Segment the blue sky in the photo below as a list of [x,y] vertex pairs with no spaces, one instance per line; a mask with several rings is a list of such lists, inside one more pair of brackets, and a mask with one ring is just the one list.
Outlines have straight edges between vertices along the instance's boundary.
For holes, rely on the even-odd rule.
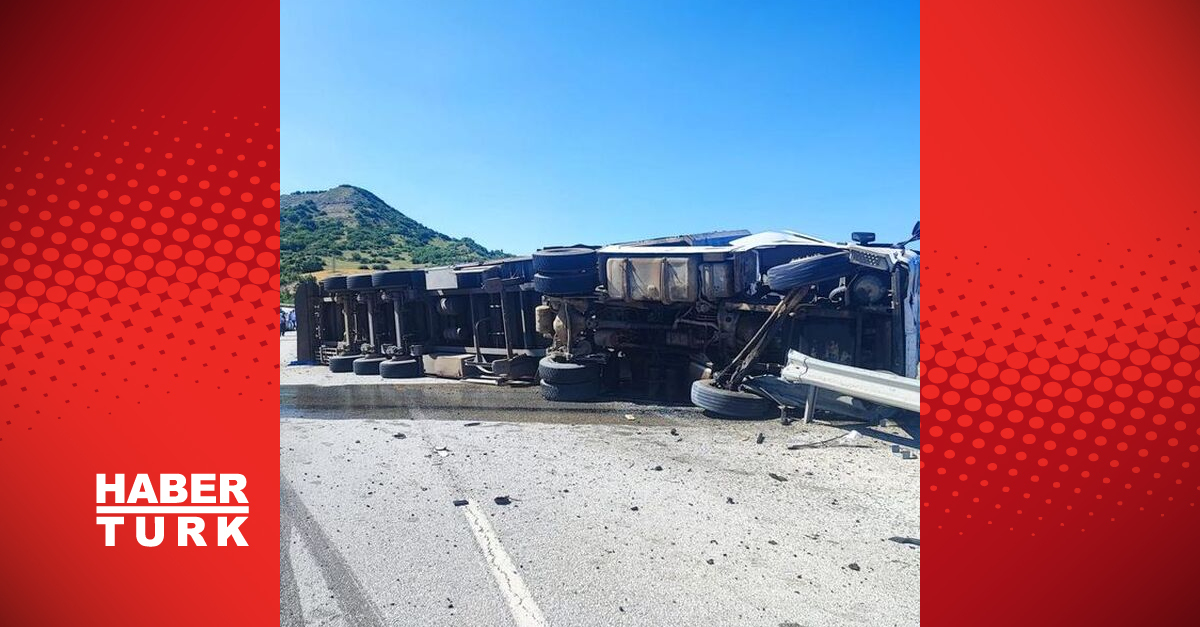
[[281,11],[282,191],[322,189],[347,182],[370,190],[396,208],[432,228],[519,254],[545,245],[608,242],[729,228],[788,229],[844,241],[852,230],[875,230],[883,241],[903,238],[920,215],[920,27],[918,2],[522,2],[322,2],[283,0]]

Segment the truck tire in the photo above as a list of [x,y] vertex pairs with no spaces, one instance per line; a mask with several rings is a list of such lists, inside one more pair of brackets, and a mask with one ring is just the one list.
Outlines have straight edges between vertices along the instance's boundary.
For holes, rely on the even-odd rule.
[[598,277],[593,273],[565,274],[546,275],[542,273],[534,274],[533,282],[535,291],[543,294],[555,296],[560,295],[580,295],[592,292],[598,286]]
[[372,289],[372,278],[370,274],[359,274],[346,277],[347,287],[352,290],[357,290]]
[[857,268],[849,261],[849,252],[837,252],[797,259],[785,264],[770,268],[767,272],[766,282],[771,291],[786,292],[796,288],[814,285],[820,282],[853,274]]
[[570,402],[589,401],[598,397],[600,393],[600,381],[599,378],[578,383],[563,383],[553,384],[542,381],[540,387],[544,399],[550,401]]
[[405,288],[414,287],[414,276],[420,272],[415,270],[399,270],[395,271],[384,271],[376,272],[371,275],[371,281],[372,287],[381,288],[393,287],[394,288]]
[[329,357],[329,368],[331,372],[338,373],[348,373],[353,371],[353,362],[363,356],[357,355],[346,355]]
[[532,266],[535,273],[595,273],[597,269],[597,255],[594,249],[582,247],[555,247],[543,249],[532,254]]
[[331,276],[322,280],[322,286],[324,290],[328,292],[335,291],[343,291],[347,289],[346,276]]
[[599,380],[601,375],[599,366],[593,363],[581,362],[561,362],[555,361],[550,357],[544,357],[539,361],[538,370],[538,376],[544,382],[555,385],[562,384],[576,384]]
[[711,379],[701,379],[693,382],[691,389],[691,403],[719,417],[741,419],[755,419],[772,417],[778,413],[778,407],[772,401],[748,392],[727,390],[715,387]]
[[379,364],[378,369],[379,374],[382,378],[389,379],[393,379],[416,378],[422,375],[420,363],[416,359],[406,358],[386,360]]
[[376,375],[380,374],[380,364],[387,359],[384,357],[381,356],[377,357],[362,357],[356,360],[352,364],[352,368],[355,375]]

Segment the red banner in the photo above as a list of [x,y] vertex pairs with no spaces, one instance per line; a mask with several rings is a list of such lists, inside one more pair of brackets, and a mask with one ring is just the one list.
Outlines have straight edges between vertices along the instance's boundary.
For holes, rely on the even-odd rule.
[[1192,3],[1045,2],[990,3],[933,2],[923,4],[923,63],[924,310],[922,314],[922,435],[923,619],[931,624],[1186,624],[1189,566],[1200,553],[1194,534],[1200,498],[1200,423],[1196,419],[1200,247],[1196,242],[1200,129],[1198,84],[1200,15]]
[[[267,624],[276,620],[278,488],[277,462],[279,185],[278,5],[273,3],[76,3],[9,4],[0,10],[0,47],[6,60],[0,114],[0,379],[0,498],[6,514],[0,518],[0,590],[5,624]],[[96,489],[99,481],[122,486],[105,493]]]

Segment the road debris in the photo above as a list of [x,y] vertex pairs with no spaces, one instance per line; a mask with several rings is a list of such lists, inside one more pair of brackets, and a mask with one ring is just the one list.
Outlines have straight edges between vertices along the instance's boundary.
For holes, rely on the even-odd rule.
[[[405,554],[432,577],[430,586],[404,587],[402,572],[359,570],[362,594],[382,611],[381,623],[404,622],[407,616],[427,609],[433,623],[490,619],[489,610],[508,611],[490,572],[488,550],[478,547],[468,511],[486,517],[526,581],[549,618],[576,606],[572,595],[543,590],[537,575],[572,567],[571,557],[584,556],[587,580],[620,593],[590,600],[598,622],[621,622],[607,613],[616,597],[632,623],[684,624],[696,614],[655,590],[654,572],[688,572],[697,557],[714,572],[691,583],[717,608],[734,608],[716,622],[752,622],[752,614],[770,626],[851,611],[855,616],[882,615],[899,624],[916,624],[919,598],[901,591],[919,589],[919,546],[898,544],[893,550],[887,531],[919,531],[919,468],[884,458],[893,439],[859,451],[785,451],[788,442],[822,440],[858,429],[865,436],[874,435],[860,424],[783,429],[773,421],[715,423],[673,406],[641,406],[647,425],[621,427],[635,407],[612,401],[548,412],[534,391],[497,396],[497,389],[435,382],[427,385],[402,387],[406,397],[382,397],[374,387],[355,386],[334,404],[325,389],[310,402],[334,409],[305,419],[281,419],[280,473],[289,475],[311,512],[296,513],[321,523],[329,541],[352,567],[380,565],[378,554]],[[317,607],[340,611],[308,547],[290,544],[280,549],[304,557],[298,586],[303,599],[325,597]],[[371,437],[394,439],[396,425],[414,428],[413,443],[392,451]],[[535,537],[542,527],[563,529],[548,539]],[[875,566],[870,569],[845,557],[856,552]],[[758,426],[775,434],[757,446]],[[630,499],[645,500],[651,507],[643,513],[638,502],[614,509]],[[637,477],[637,469],[662,475],[661,479]],[[445,511],[446,500],[464,513]],[[446,610],[446,597],[460,597]],[[865,584],[872,593],[854,595]],[[464,427],[472,421],[491,428]],[[820,530],[817,541],[805,537]]]
[[765,435],[764,434],[760,432],[757,436],[756,440],[756,444],[760,445],[764,443],[765,439]]
[[505,506],[503,505],[508,505],[512,502],[509,496],[498,496],[493,499],[495,504]]
[[888,538],[888,540],[902,544],[917,546],[920,546],[920,538],[915,538],[900,536],[893,536],[895,537]]
[[407,435],[403,433],[397,433],[392,436],[392,437],[396,439],[406,439]]
[[906,460],[916,458],[916,454],[912,449],[895,444],[891,445],[892,454]]
[[672,428],[669,433],[673,436],[677,436],[679,435],[677,430],[676,428]]
[[450,450],[446,447],[440,446],[433,449],[437,454],[442,457],[446,457],[450,455]]
[[632,414],[626,414],[625,417],[628,420],[637,420],[636,416]]
[[479,426],[483,423],[479,422],[468,422],[463,425],[465,427],[470,427]]
[[852,563],[847,567],[850,569],[857,572],[861,570],[860,566],[856,563]]
[[814,448],[829,445],[838,445],[855,444],[862,438],[862,434],[856,430],[852,430],[844,434],[835,437],[813,442],[792,442],[787,445],[787,450],[797,450],[807,448]]
[[664,468],[660,465],[656,465],[652,470],[657,471],[662,471],[663,469]]

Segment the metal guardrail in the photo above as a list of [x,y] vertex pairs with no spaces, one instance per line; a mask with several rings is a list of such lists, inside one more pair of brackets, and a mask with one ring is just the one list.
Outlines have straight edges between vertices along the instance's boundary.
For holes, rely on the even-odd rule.
[[864,403],[848,395],[818,388],[804,384],[796,384],[771,375],[762,375],[748,378],[743,385],[744,389],[768,398],[782,406],[807,409],[810,392],[818,392],[813,403],[813,408],[855,420],[870,422],[878,419],[873,410]]
[[820,360],[792,350],[788,356],[788,365],[782,369],[781,378],[789,382],[805,384],[847,395],[867,401],[915,412],[920,411],[920,379],[904,377],[890,372],[878,372]]

